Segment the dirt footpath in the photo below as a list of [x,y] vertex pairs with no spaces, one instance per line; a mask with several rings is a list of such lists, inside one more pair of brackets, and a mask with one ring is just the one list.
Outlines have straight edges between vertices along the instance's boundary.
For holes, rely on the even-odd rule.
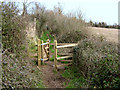
[[65,81],[67,84],[68,80],[64,78],[63,78],[61,74],[63,73],[64,69],[61,69],[57,72],[55,71],[53,66],[54,64],[55,63],[51,61],[47,61],[47,63],[46,61],[44,66],[43,64],[39,70],[42,72],[42,78],[43,84],[44,84],[46,88],[65,88],[64,83]]

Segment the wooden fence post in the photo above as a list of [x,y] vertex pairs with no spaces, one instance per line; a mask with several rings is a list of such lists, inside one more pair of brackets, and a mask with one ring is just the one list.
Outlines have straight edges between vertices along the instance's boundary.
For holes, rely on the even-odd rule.
[[57,40],[54,40],[54,65],[56,72],[57,70]]
[[[44,50],[43,45],[41,45],[41,59],[43,60],[43,53],[44,51],[43,52],[43,48]],[[42,39],[41,44],[43,44],[43,40]],[[41,62],[45,63],[43,61]]]
[[50,40],[49,39],[47,40],[48,44],[47,47],[48,45],[48,56],[47,57],[49,61],[50,59]]
[[38,65],[40,68],[41,64],[41,42],[39,38],[38,40]]
[[36,31],[36,18],[34,18],[34,31]]

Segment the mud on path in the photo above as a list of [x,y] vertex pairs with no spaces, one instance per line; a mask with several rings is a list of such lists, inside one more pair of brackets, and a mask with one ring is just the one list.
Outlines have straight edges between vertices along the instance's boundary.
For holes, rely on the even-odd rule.
[[42,78],[43,84],[44,84],[46,88],[65,88],[64,83],[64,82],[68,83],[69,80],[68,80],[64,78],[63,78],[61,74],[63,73],[64,69],[64,68],[58,70],[60,71],[57,72],[55,71],[53,66],[54,64],[55,63],[51,61],[47,61],[43,64],[45,65],[42,65],[39,69],[42,73]]

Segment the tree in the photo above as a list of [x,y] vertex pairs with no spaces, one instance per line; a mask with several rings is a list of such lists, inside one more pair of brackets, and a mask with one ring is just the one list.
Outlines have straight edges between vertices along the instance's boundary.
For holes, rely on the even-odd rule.
[[100,21],[98,24],[98,25],[100,28],[102,24],[101,23]]
[[25,39],[25,33],[23,29],[24,27],[25,29],[25,25],[23,20],[20,20],[23,18],[19,17],[18,13],[19,13],[18,7],[17,7],[15,2],[2,2],[0,6],[2,6],[2,38],[3,50],[8,49],[9,49],[10,52],[15,53],[13,52],[18,52],[19,50],[18,48],[22,47],[21,46],[21,45]]
[[89,21],[90,25],[94,26],[93,25],[93,22],[91,20]]
[[105,22],[101,22],[101,25],[102,27],[106,27],[107,24]]
[[98,25],[96,21],[94,25],[96,27],[98,27]]
[[57,14],[62,15],[62,7],[58,1],[58,6],[56,6],[55,5],[54,10]]
[[6,2],[2,2],[1,4],[2,8],[2,37],[3,49],[6,49],[11,48],[11,52],[14,48],[13,49],[14,45],[13,43],[14,43],[13,37],[14,39],[14,33],[13,35],[14,31],[14,24],[16,23],[13,22],[13,18],[17,15],[18,11],[16,8],[17,8],[15,4],[16,3],[11,2],[7,3]]
[[26,16],[28,14],[27,10],[30,4],[34,2],[29,2],[28,4],[28,0],[23,0],[25,1],[21,4],[23,5],[22,16]]

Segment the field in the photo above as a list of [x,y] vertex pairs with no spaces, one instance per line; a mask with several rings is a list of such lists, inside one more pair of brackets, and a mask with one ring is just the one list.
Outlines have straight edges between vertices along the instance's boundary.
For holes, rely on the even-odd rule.
[[[91,23],[87,23],[83,18],[82,14],[79,10],[74,16],[70,12],[68,15],[64,15],[61,7],[54,7],[54,10],[48,10],[40,4],[38,3],[32,3],[31,2],[32,6],[30,11],[27,7],[27,2],[25,6],[23,2],[23,13],[21,13],[21,9],[17,6],[17,3],[7,2],[3,2],[0,6],[2,6],[2,35],[2,73],[0,76],[2,75],[2,88],[60,88],[116,88],[120,88],[120,67],[118,49],[118,29],[105,28],[93,27]],[[61,67],[57,70],[55,69],[56,65],[63,64],[69,64],[66,62],[71,62],[72,58],[72,65],[63,67]],[[77,43],[77,47],[69,48],[59,50],[60,47],[64,47],[69,46],[70,43]],[[65,46],[59,46],[60,43],[65,44]],[[62,62],[56,62],[61,58]],[[58,48],[58,54],[56,52]],[[39,43],[41,39],[41,44]],[[26,6],[26,11],[25,9]],[[101,25],[96,25],[99,26]]]
[[89,31],[90,35],[94,34],[92,35],[96,34],[94,35],[99,36],[103,35],[106,39],[107,41],[111,42],[115,43],[113,42],[118,43],[118,30],[120,29],[116,29],[104,28],[92,27],[88,27],[89,29]]

